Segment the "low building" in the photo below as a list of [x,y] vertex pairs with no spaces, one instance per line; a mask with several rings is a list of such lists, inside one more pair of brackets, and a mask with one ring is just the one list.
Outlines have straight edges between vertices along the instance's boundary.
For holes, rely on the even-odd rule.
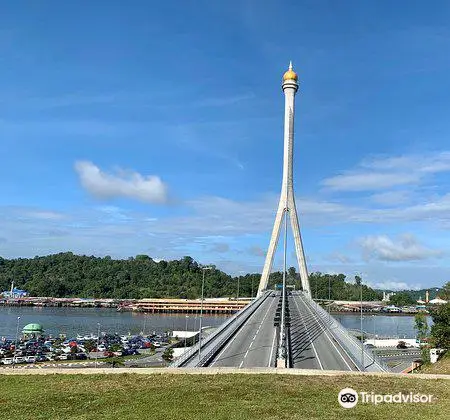
[[446,304],[449,301],[441,299],[438,297],[436,297],[436,298],[429,301],[429,304],[436,305]]
[[27,297],[28,293],[27,291],[15,288],[11,288],[11,290],[2,292],[3,297],[9,299],[15,299]]

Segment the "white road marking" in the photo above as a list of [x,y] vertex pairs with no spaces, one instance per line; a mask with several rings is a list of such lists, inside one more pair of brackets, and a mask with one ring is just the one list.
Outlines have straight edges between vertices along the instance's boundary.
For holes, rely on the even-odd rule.
[[[229,347],[243,330],[245,329],[243,327],[239,329],[239,330],[234,336],[228,343],[221,351],[215,359],[210,365],[212,367],[220,359],[223,354]],[[249,322],[252,317],[259,311],[257,309],[250,317],[247,321],[245,325],[247,325],[247,322]],[[242,360],[240,367],[241,367],[243,362]],[[272,304],[268,306],[270,307]]]
[[241,363],[239,367],[241,367],[251,348],[265,320],[276,299],[274,299],[267,310],[256,332],[247,350]]
[[302,321],[305,331],[307,334],[312,347],[314,353],[317,360],[319,364],[320,369],[322,370],[324,369],[317,352],[316,350],[309,331],[306,327],[303,316],[297,302],[294,297],[294,302],[297,307],[298,311]]
[[331,339],[326,330],[326,329],[323,324],[319,321],[317,317],[309,307],[308,304],[303,301],[303,298],[300,294],[299,296],[303,303],[306,308],[310,311],[312,315],[316,320],[321,328],[323,332],[326,336],[337,352],[349,369],[351,371],[353,370],[341,353],[334,343]]
[[274,329],[274,333],[273,338],[271,350],[269,357],[268,367],[271,367],[271,363],[273,355],[274,348],[275,344],[276,336],[276,329]]

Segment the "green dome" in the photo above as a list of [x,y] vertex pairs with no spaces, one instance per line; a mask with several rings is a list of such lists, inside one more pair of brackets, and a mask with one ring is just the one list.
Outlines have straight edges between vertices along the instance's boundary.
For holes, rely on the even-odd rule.
[[42,332],[43,331],[43,327],[39,324],[35,323],[30,323],[32,324],[27,324],[23,329],[22,331],[26,333],[38,332]]

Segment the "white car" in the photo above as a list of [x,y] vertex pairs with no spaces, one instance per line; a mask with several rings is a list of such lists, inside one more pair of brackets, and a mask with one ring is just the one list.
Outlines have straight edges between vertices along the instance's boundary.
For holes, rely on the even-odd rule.
[[13,364],[13,358],[3,358],[2,361],[4,365],[8,365]]
[[102,352],[103,352],[107,351],[107,347],[106,349],[105,345],[101,344],[97,347],[97,351]]

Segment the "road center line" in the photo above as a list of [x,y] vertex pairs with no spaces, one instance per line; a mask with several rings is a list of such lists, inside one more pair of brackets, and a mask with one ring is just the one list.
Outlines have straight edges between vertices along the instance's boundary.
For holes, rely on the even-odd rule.
[[267,310],[260,324],[255,335],[252,340],[247,350],[241,363],[241,365],[242,365],[250,350],[263,324],[266,318],[276,299],[274,299]]
[[[227,344],[220,352],[218,355],[210,365],[212,367],[220,359],[223,354],[230,346],[245,328],[244,329],[245,325],[242,327],[241,327],[233,337]],[[259,308],[250,316],[250,317],[247,321],[246,325],[248,322],[249,324],[250,319],[257,313]],[[264,305],[264,304],[265,303],[261,304]]]

